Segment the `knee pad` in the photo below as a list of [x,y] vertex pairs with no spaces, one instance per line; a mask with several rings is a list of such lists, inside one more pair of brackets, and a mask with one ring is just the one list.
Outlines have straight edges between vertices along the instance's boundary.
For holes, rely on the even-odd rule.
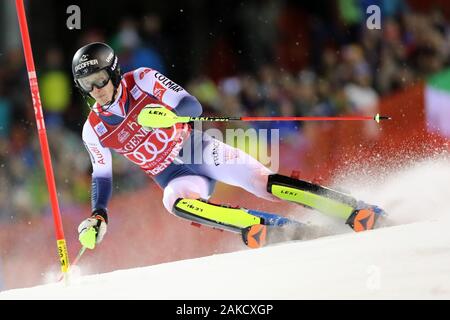
[[202,198],[208,198],[210,189],[209,183],[203,177],[197,176],[183,176],[173,180],[168,184],[164,190],[163,197],[163,203],[166,209],[170,212],[172,212],[173,205],[178,198],[190,198],[192,194],[196,194]]
[[278,198],[299,204],[305,207],[317,210],[323,213],[346,219],[350,216],[357,206],[357,200],[351,196],[310,182],[289,177],[277,174],[273,174],[268,177],[267,191]]

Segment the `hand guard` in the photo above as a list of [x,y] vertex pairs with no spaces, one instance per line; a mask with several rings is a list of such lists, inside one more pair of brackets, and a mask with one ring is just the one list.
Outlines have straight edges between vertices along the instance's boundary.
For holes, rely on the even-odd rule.
[[107,229],[107,222],[108,222],[106,210],[102,209],[98,209],[93,212],[92,216],[82,221],[78,227],[79,236],[79,240],[81,244],[85,247],[90,249],[94,249],[96,244],[100,243],[106,233]]
[[149,104],[143,108],[138,116],[137,120],[138,124],[144,127],[151,128],[167,128],[172,126],[178,122],[178,118],[176,114],[172,111],[161,105],[155,104]]

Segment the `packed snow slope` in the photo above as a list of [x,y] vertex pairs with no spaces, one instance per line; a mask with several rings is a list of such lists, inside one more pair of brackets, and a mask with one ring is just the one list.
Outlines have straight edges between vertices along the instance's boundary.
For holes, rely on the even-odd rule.
[[[361,185],[356,196],[370,201],[375,200],[389,212],[392,226],[357,234],[337,227],[333,235],[309,241],[284,243],[256,250],[248,250],[139,268],[85,276],[72,276],[69,284],[55,283],[29,288],[0,292],[0,299],[224,299],[450,299],[450,217],[448,205],[450,198],[450,164],[446,159],[421,162],[405,170],[389,174],[390,178],[378,181],[373,185]],[[346,177],[340,183],[345,186],[351,179],[353,187],[359,183],[352,177]],[[335,220],[321,221],[316,223],[335,225]]]

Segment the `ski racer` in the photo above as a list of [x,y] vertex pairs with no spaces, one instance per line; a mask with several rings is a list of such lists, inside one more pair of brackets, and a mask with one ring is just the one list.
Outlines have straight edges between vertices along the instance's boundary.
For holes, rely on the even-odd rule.
[[[272,172],[251,156],[204,133],[193,130],[192,123],[176,123],[168,127],[164,123],[158,124],[158,115],[168,113],[180,116],[199,116],[202,112],[202,106],[194,96],[156,70],[144,67],[122,74],[116,54],[107,44],[96,42],[80,48],[73,57],[72,70],[75,84],[85,99],[92,97],[95,101],[83,127],[82,138],[90,157],[92,165],[92,211],[90,217],[81,222],[78,228],[80,242],[85,247],[92,249],[105,237],[109,218],[108,203],[112,194],[112,167],[111,150],[122,155],[138,166],[163,189],[162,202],[167,211],[177,216],[202,225],[238,233],[248,247],[255,248],[280,241],[305,239],[309,226],[283,216],[244,208],[215,204],[208,201],[213,192],[216,181],[239,187],[261,198],[273,201],[287,200],[318,211],[340,217],[357,232],[372,229],[379,217],[385,214],[379,207],[365,204],[349,195],[305,181]],[[182,152],[192,152],[195,148],[200,149],[205,161],[199,163],[184,163],[181,159]],[[196,134],[201,135],[200,143],[192,137]],[[143,122],[153,124],[143,126]]]

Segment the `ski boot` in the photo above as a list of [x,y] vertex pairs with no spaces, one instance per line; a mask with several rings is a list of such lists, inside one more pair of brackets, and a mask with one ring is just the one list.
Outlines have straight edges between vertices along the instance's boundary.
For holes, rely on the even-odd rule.
[[346,222],[355,232],[360,232],[374,229],[375,226],[379,227],[383,225],[383,221],[386,219],[387,215],[384,210],[377,206],[373,205],[369,205],[359,200],[357,207],[348,218]]
[[327,230],[319,226],[309,225],[277,215],[253,210],[247,210],[248,213],[261,218],[262,223],[253,225],[243,229],[242,232],[242,239],[247,246],[251,248],[259,248],[264,246],[282,242],[300,240],[308,240],[320,237],[327,234]]

